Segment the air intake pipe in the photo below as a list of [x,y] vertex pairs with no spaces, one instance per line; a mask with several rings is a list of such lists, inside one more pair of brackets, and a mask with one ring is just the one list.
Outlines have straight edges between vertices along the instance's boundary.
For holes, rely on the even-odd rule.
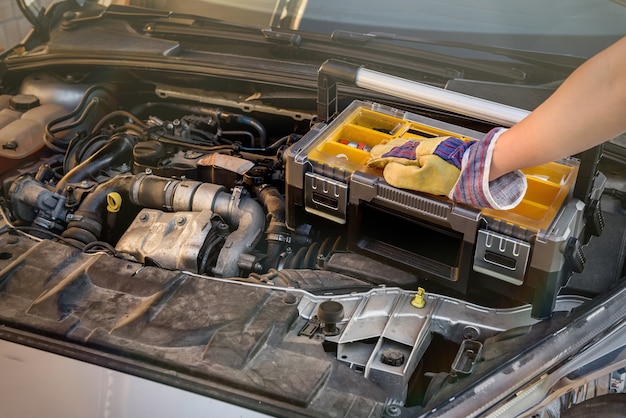
[[100,238],[103,226],[102,213],[107,201],[107,197],[110,193],[117,192],[123,193],[127,192],[133,177],[130,174],[125,176],[119,176],[101,184],[91,193],[85,199],[80,205],[79,209],[75,212],[66,229],[62,234],[63,237],[80,247],[91,242],[98,241]]

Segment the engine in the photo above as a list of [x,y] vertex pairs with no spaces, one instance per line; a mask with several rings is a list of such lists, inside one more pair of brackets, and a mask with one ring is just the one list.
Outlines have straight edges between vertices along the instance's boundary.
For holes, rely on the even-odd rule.
[[[262,123],[253,117],[218,108],[180,102],[150,102],[136,104],[133,109],[124,109],[111,89],[101,85],[87,85],[76,103],[40,103],[40,97],[50,97],[65,86],[47,84],[43,87],[30,85],[35,92],[3,96],[2,157],[6,163],[32,161],[14,171],[3,173],[3,186],[10,211],[9,217],[15,225],[43,238],[56,237],[85,251],[105,251],[150,265],[221,277],[241,277],[289,265],[300,248],[311,243],[311,227],[289,230],[285,225],[283,150],[299,139],[298,128],[303,122],[289,121],[295,128],[278,138],[271,137]],[[315,264],[316,254],[305,261],[311,266]]]

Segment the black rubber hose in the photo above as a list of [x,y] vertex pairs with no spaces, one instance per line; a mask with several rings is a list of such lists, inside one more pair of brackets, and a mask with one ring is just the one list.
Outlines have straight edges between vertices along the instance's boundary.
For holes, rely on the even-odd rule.
[[257,120],[247,116],[241,115],[235,115],[235,120],[239,123],[251,126],[253,128],[257,131],[259,135],[261,148],[265,148],[267,145],[267,133],[263,125]]
[[96,176],[103,170],[125,162],[131,162],[133,157],[132,152],[133,148],[137,141],[135,137],[129,135],[119,134],[113,136],[109,142],[97,152],[67,173],[58,183],[56,189],[56,193],[63,194],[64,190],[68,184],[79,182]]
[[[94,105],[105,103],[110,108],[111,106],[107,103],[105,98],[101,98],[96,96],[90,98],[91,94],[97,90],[101,90],[110,97],[113,97],[113,93],[106,87],[100,85],[96,85],[88,88],[83,95],[78,105],[68,114],[51,121],[43,128],[45,129],[44,138],[46,143],[49,147],[56,148],[55,142],[59,141],[54,134],[65,129],[76,126],[85,119],[86,115]],[[69,126],[64,125],[58,128],[53,128],[53,126],[72,119],[81,113],[79,121],[75,121]],[[66,147],[68,143],[61,141],[61,146]]]
[[277,264],[279,256],[283,252],[291,237],[288,229],[285,223],[285,199],[276,187],[265,187],[256,193],[260,201],[263,205],[269,218],[269,223],[266,232],[266,239],[267,245],[265,261],[263,262],[264,270]]
[[126,176],[118,176],[110,180],[100,184],[95,190],[86,197],[74,215],[74,220],[70,221],[66,230],[62,233],[62,237],[73,241],[78,244],[83,245],[100,240],[103,223],[103,214],[107,200],[107,196],[113,192],[118,192],[127,196],[132,181],[134,177],[131,174]]
[[287,144],[291,142],[295,142],[300,136],[293,134],[282,138],[278,140],[272,144],[266,147],[262,148],[258,148],[240,147],[240,152],[247,152],[266,155],[271,154],[275,154],[282,146]]
[[263,204],[267,211],[272,217],[276,221],[281,223],[285,221],[285,201],[283,196],[280,192],[276,187],[264,187],[258,192],[258,196],[260,200]]

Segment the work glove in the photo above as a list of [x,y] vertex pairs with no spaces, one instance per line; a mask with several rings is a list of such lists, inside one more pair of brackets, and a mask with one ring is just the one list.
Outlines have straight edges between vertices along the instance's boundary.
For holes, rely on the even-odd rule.
[[395,187],[419,191],[437,195],[444,195],[458,202],[465,203],[476,207],[508,210],[518,205],[524,196],[527,186],[526,178],[519,170],[508,173],[490,182],[488,181],[493,151],[498,138],[507,129],[497,128],[492,130],[481,140],[470,140],[466,141],[453,137],[438,137],[418,140],[402,138],[395,138],[386,143],[375,145],[371,151],[371,158],[367,161],[367,166],[383,168],[383,176],[386,182]]

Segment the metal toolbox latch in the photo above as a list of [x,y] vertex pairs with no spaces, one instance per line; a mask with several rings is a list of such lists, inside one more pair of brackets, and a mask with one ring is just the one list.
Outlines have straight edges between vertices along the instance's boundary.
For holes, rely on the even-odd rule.
[[306,172],[305,177],[304,191],[305,197],[305,210],[309,212],[341,224],[345,224],[347,217],[348,191],[348,185],[342,182],[311,172]]
[[530,243],[486,230],[479,230],[478,234],[474,259],[474,270],[484,274],[519,286],[523,284],[531,249]]

